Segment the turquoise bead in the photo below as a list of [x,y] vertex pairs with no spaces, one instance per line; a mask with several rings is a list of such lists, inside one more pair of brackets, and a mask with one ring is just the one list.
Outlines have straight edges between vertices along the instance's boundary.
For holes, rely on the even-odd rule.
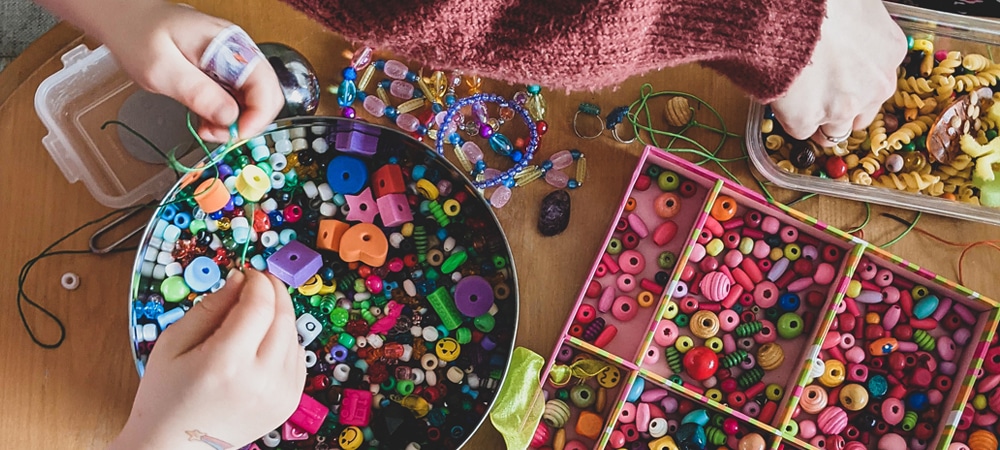
[[357,89],[355,84],[353,81],[344,79],[340,84],[337,93],[338,104],[341,108],[350,106],[353,104],[357,96]]
[[489,140],[490,147],[497,153],[506,156],[510,154],[513,150],[513,146],[510,141],[506,136],[501,133],[494,133]]
[[694,423],[703,427],[708,424],[709,418],[707,411],[703,409],[698,409],[691,412],[684,416],[681,422],[683,424]]
[[644,390],[645,382],[643,378],[637,378],[634,384],[630,387],[629,393],[627,397],[627,401],[633,403],[637,402]]
[[938,307],[940,302],[938,297],[934,294],[930,294],[917,301],[913,308],[914,317],[918,319],[924,319],[931,316],[935,312]]

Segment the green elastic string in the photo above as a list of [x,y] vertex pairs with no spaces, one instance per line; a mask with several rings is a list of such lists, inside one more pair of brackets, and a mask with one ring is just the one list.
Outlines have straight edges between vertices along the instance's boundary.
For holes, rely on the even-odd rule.
[[[917,212],[917,214],[911,222],[907,222],[903,220],[896,218],[898,220],[904,223],[908,223],[907,228],[901,233],[897,236],[891,240],[879,246],[880,248],[885,249],[893,245],[902,239],[912,231],[915,227],[922,216],[922,212]],[[888,214],[883,213],[882,216],[893,218],[893,216]]]

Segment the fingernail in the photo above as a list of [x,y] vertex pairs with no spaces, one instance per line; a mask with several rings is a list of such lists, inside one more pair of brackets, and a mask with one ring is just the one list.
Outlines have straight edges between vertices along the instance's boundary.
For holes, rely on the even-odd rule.
[[238,277],[242,279],[243,275],[242,271],[235,269],[229,271],[227,275],[226,280],[232,280]]

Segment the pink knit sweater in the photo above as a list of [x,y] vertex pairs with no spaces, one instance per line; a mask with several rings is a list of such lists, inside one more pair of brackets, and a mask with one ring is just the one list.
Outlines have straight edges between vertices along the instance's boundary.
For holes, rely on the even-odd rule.
[[284,0],[344,36],[442,69],[459,68],[486,77],[519,83],[538,83],[547,88],[592,89],[613,85],[630,76],[695,60],[724,74],[754,97],[765,102],[780,96],[808,62],[820,34],[825,7],[823,0],[359,0]]

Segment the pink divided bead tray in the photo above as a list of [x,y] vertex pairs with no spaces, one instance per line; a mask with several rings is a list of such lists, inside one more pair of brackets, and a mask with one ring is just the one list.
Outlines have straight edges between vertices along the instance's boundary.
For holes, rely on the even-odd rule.
[[994,301],[784,205],[767,202],[762,196],[652,146],[645,149],[612,224],[542,378],[547,405],[531,447],[574,450],[616,448],[652,450],[736,448],[749,450],[791,448],[815,449],[946,448],[953,442],[996,450],[995,415],[972,403],[978,378],[988,377],[979,394],[993,390],[1000,380],[1000,353],[995,336],[1000,310]]

